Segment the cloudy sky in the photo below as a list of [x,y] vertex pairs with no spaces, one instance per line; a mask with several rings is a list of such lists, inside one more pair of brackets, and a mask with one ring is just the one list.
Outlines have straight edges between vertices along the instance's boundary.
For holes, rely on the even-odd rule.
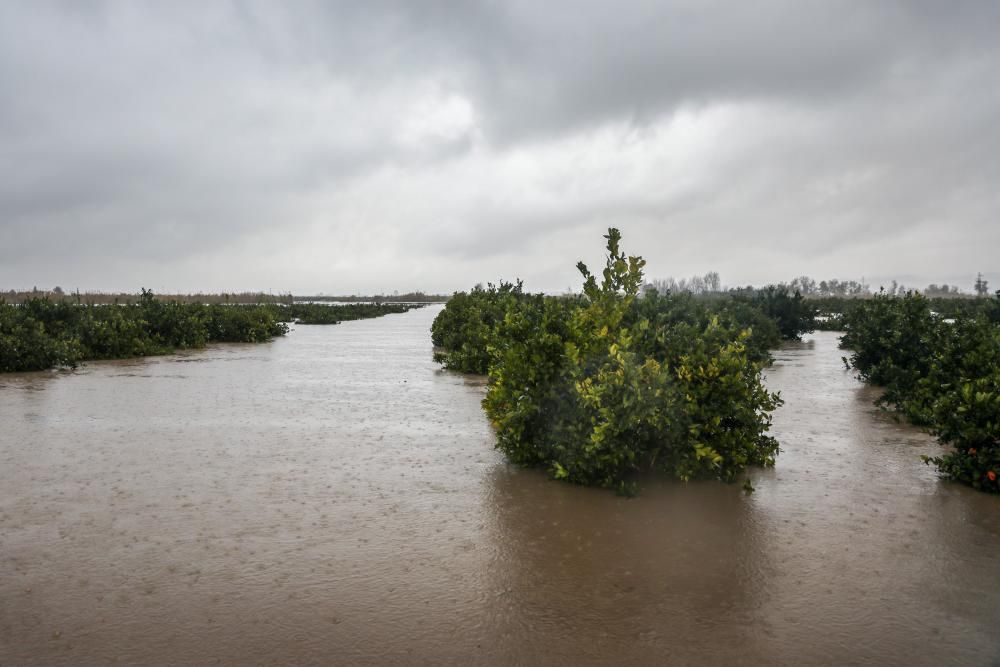
[[121,2],[15,1],[0,3],[0,288],[47,287],[137,291],[141,285],[164,291],[267,289],[297,292],[453,291],[483,281],[521,277],[532,290],[562,291],[579,285],[575,261],[599,262],[604,229],[619,226],[626,251],[647,257],[650,278],[719,271],[727,285],[786,280],[798,275],[906,283],[957,282],[969,291],[978,270],[1000,285],[1000,3],[919,1],[605,2]]

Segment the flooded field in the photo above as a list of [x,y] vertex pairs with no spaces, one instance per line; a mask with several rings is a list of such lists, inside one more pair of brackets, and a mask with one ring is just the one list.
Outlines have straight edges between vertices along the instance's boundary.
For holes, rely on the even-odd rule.
[[479,404],[483,382],[443,371],[431,359],[429,327],[438,305],[400,315],[297,330],[270,344],[221,346],[189,354],[125,362],[92,363],[76,372],[0,376],[0,665],[161,664],[1000,664],[1000,499],[942,482],[917,457],[940,451],[933,439],[875,410],[872,393],[844,370],[835,333],[818,333],[779,351],[767,381],[787,402],[775,415],[774,432],[783,446],[775,469],[752,472],[757,492],[747,497],[738,485],[646,481],[638,499],[549,481],[542,474],[505,465]]

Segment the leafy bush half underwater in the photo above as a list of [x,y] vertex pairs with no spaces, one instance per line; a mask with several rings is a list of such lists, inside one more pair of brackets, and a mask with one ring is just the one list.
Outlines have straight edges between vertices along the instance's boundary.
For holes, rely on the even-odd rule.
[[[638,298],[644,260],[620,252],[621,233],[612,228],[607,235],[607,259],[599,281],[582,262],[577,266],[585,280],[582,298],[564,298],[522,294],[519,283],[475,292],[462,299],[453,298],[434,323],[434,343],[450,348],[442,357],[446,364],[470,371],[489,370],[489,386],[483,405],[497,432],[497,446],[513,462],[547,468],[554,477],[578,483],[612,488],[627,494],[635,490],[634,473],[659,469],[684,480],[710,477],[732,482],[749,465],[772,465],[779,445],[769,434],[770,414],[780,403],[779,395],[767,392],[760,377],[765,361],[747,351],[754,332],[732,325],[732,319],[687,306],[654,312]],[[475,340],[485,340],[486,360],[470,354]],[[456,358],[450,344],[466,351]]]
[[52,301],[47,298],[30,299],[19,305],[0,303],[0,372],[41,370],[58,366],[75,366],[83,360],[125,358],[169,353],[173,350],[199,348],[210,342],[262,342],[289,331],[272,306],[208,305],[161,301],[144,289],[138,303],[126,305],[83,305],[66,301]]

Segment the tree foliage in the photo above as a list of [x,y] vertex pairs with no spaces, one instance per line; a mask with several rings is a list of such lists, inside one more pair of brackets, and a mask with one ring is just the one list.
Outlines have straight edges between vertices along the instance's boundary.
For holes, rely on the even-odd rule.
[[850,362],[863,380],[886,388],[879,403],[897,410],[911,421],[927,428],[952,449],[941,456],[926,459],[944,475],[980,490],[1000,493],[997,477],[1000,473],[1000,296],[975,308],[960,312],[956,318],[945,318],[933,308],[933,301],[914,292],[900,297],[881,294],[868,301],[859,303],[845,318],[846,332],[841,345],[851,350]]
[[797,291],[791,292],[782,286],[771,285],[758,289],[750,288],[732,291],[735,298],[749,303],[775,322],[783,339],[790,340],[800,340],[802,335],[815,330],[815,320],[818,310]]
[[693,303],[690,296],[649,295],[638,297],[645,260],[621,252],[619,231],[608,230],[606,263],[598,277],[581,263],[577,266],[584,280],[581,297],[565,298],[522,294],[520,283],[454,296],[432,326],[433,342],[448,349],[439,357],[451,367],[474,372],[488,370],[489,384],[483,406],[497,432],[497,446],[513,462],[547,468],[555,478],[632,492],[637,471],[659,470],[686,480],[706,477],[732,481],[749,465],[772,465],[779,446],[768,434],[771,413],[781,400],[762,386],[763,355],[747,349],[754,332],[735,323],[743,305],[711,312],[707,306]]
[[0,300],[0,372],[40,370],[60,366],[74,367],[83,360],[124,358],[164,354],[179,349],[199,348],[213,342],[263,342],[287,333],[287,321],[326,324],[405,311],[414,306],[395,304],[359,304],[331,306],[314,304],[210,305],[157,299],[151,291],[143,289],[135,303],[116,305],[85,305],[66,299],[52,300],[46,296],[29,298],[18,304],[8,304]]
[[460,292],[453,295],[445,309],[434,319],[431,331],[433,344],[441,349],[436,354],[436,359],[448,368],[470,373],[487,374],[490,359],[488,348],[495,328],[516,305],[531,298],[523,292],[522,282],[513,283],[501,282],[498,286],[491,283],[484,289],[478,285],[468,293]]

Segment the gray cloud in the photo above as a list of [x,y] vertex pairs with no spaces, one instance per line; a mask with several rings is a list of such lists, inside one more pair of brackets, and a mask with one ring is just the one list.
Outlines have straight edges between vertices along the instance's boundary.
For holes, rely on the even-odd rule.
[[1000,117],[1000,5],[993,3],[771,1],[762,3],[662,2],[606,3],[252,3],[7,3],[0,11],[0,287],[53,284],[120,290],[150,285],[177,290],[259,288],[338,291],[410,289],[449,290],[500,277],[524,276],[532,289],[557,290],[576,283],[575,259],[596,261],[602,228],[614,223],[625,232],[626,248],[647,255],[654,276],[719,270],[729,283],[786,279],[796,274],[970,283],[979,269],[1000,284],[995,249],[999,247]]

